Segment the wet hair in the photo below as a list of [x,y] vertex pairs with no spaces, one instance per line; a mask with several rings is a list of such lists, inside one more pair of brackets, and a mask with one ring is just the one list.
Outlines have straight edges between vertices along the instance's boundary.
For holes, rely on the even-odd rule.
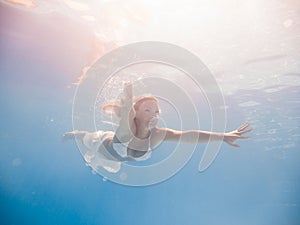
[[158,104],[159,103],[158,99],[154,96],[140,96],[141,97],[137,97],[135,100],[134,98],[133,106],[135,110],[138,110],[141,104],[146,101],[150,100],[154,101]]
[[[115,103],[108,103],[103,105],[102,108],[105,113],[113,113],[119,118],[121,118],[121,107],[122,107],[120,103],[116,101]],[[133,106],[134,110],[138,110],[141,104],[146,101],[151,100],[157,102],[155,103],[159,103],[158,99],[154,96],[148,95],[144,96],[141,96],[134,98],[133,102]]]

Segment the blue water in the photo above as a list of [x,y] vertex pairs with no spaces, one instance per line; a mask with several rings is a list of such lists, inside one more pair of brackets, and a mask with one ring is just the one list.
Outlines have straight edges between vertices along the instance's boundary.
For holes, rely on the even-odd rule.
[[[86,166],[75,142],[61,143],[60,137],[63,133],[72,129],[72,101],[76,87],[71,85],[79,74],[80,66],[76,65],[71,68],[63,64],[49,62],[48,59],[66,57],[57,55],[40,57],[47,46],[27,42],[19,36],[26,27],[19,28],[16,24],[20,17],[21,11],[11,9],[1,3],[1,12],[0,71],[1,81],[0,85],[1,121],[0,137],[1,145],[0,170],[0,219],[2,225],[62,225],[86,225],[141,225],[165,224],[180,225],[225,225],[300,225],[300,154],[299,85],[290,86],[285,84],[257,89],[241,89],[225,96],[228,130],[234,129],[247,119],[255,129],[250,140],[240,143],[242,148],[235,149],[223,144],[219,155],[210,168],[202,173],[198,172],[198,165],[205,145],[199,145],[194,155],[184,168],[171,178],[161,183],[144,187],[132,187],[119,185],[92,173],[90,168]],[[260,104],[246,107],[240,104],[252,101]],[[72,62],[76,64],[84,56],[76,56]],[[289,76],[296,79],[299,74],[299,70]],[[277,91],[265,91],[269,88],[277,88]],[[37,22],[31,29],[40,28]],[[32,21],[28,15],[24,19]],[[43,33],[40,38],[46,38]]]

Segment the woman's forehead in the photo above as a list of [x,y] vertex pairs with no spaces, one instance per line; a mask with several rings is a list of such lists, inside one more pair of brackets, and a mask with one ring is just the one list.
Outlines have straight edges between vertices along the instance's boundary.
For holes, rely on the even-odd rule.
[[150,100],[146,100],[142,102],[140,106],[143,107],[154,107],[158,109],[159,108],[158,103],[154,100],[148,99]]

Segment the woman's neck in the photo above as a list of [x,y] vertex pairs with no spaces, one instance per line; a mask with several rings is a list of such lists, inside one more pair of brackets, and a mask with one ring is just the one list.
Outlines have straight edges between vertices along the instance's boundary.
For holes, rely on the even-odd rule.
[[136,127],[136,131],[135,135],[137,138],[144,139],[149,137],[150,135],[150,131],[149,126],[150,125],[146,124],[139,122],[141,121],[135,120]]

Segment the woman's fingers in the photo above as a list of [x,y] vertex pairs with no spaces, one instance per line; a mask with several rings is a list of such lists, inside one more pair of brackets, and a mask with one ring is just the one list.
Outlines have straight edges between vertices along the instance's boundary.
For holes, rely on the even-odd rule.
[[246,136],[239,136],[238,139],[250,139],[250,137],[248,136],[244,137]]
[[232,143],[231,145],[234,147],[240,147],[240,145]]
[[126,110],[127,112],[132,105],[132,100],[133,96],[132,89],[132,83],[130,82],[125,82],[124,85],[124,91],[123,89],[124,95],[123,93],[124,97],[122,98],[121,99],[121,105],[126,108]]
[[253,129],[248,129],[250,130],[240,131],[239,130],[239,134],[243,134],[253,131]]
[[241,147],[239,145],[234,143],[235,142],[228,142],[226,143],[234,147]]
[[247,128],[250,124],[248,122],[244,124],[237,129],[237,131],[240,131],[238,132],[242,131]]
[[225,141],[228,144],[234,147],[240,147],[239,145],[234,142],[238,140],[241,139],[248,139],[251,137],[247,136],[241,136],[244,134],[252,131],[254,129],[249,129],[247,130],[245,129],[251,125],[247,122],[248,123],[245,123],[234,131],[230,132],[227,137]]
[[132,98],[132,83],[130,82],[125,82],[124,85],[124,93],[126,98]]

